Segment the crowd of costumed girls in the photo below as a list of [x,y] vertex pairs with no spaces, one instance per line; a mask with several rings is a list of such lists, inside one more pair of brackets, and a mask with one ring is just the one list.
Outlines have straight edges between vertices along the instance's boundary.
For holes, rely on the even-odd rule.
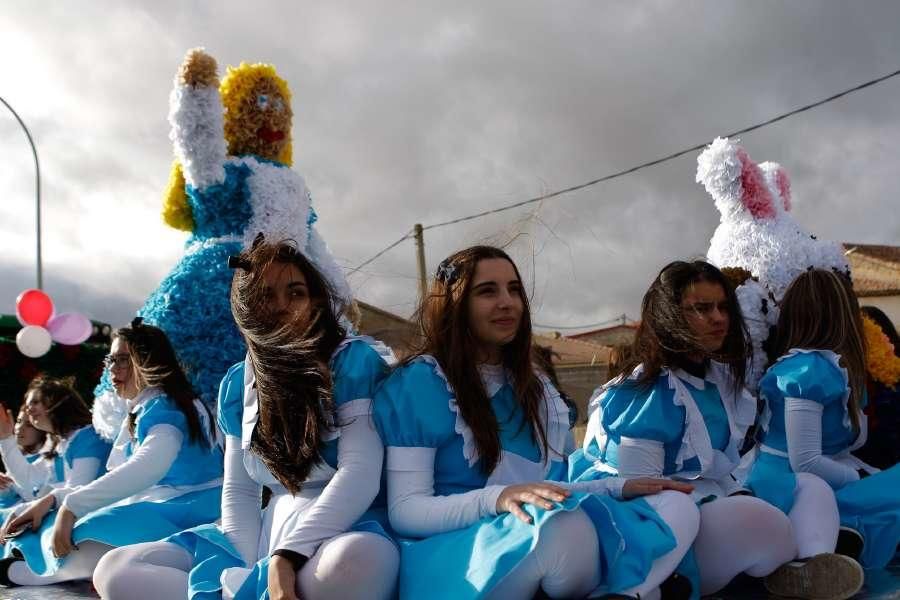
[[[581,415],[563,389],[547,353],[535,345],[526,283],[506,250],[484,244],[459,249],[441,260],[417,309],[418,345],[399,359],[384,343],[356,331],[351,287],[315,226],[319,218],[303,178],[292,169],[291,91],[271,65],[242,63],[220,75],[215,58],[198,48],[189,52],[174,77],[169,116],[175,158],[164,202],[164,221],[189,233],[183,256],[130,322],[115,330],[93,398],[83,398],[70,380],[39,376],[29,384],[17,415],[0,409],[2,586],[15,588],[89,579],[106,599],[600,598],[693,599],[722,590],[737,578],[758,578],[771,596],[828,600],[850,598],[862,588],[866,574],[890,564],[900,541],[900,478],[896,411],[900,342],[890,318],[857,300],[850,268],[839,245],[810,236],[792,216],[789,176],[776,162],[755,163],[736,140],[717,138],[698,156],[696,177],[721,215],[705,260],[670,258],[647,283],[634,341],[613,363],[608,382],[596,389]],[[22,352],[82,336],[83,318],[69,317],[64,326],[28,314]],[[587,424],[576,445],[575,424]]]

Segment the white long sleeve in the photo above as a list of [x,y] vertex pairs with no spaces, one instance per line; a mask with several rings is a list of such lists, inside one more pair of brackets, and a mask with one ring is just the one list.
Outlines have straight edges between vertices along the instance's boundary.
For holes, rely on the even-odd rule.
[[34,489],[43,487],[50,480],[52,473],[52,462],[41,459],[37,459],[34,463],[29,463],[18,447],[15,436],[10,436],[0,441],[0,455],[7,469],[7,473],[14,481],[17,487],[30,495]]
[[225,439],[224,478],[222,497],[222,512],[221,529],[243,559],[246,566],[250,567],[256,562],[261,528],[261,502],[262,486],[253,480],[247,472],[243,462],[243,453],[240,437],[228,435]]
[[796,472],[807,472],[821,477],[835,489],[839,489],[848,483],[858,480],[859,476],[855,469],[832,459],[822,454],[822,416],[825,406],[815,401],[797,398],[785,398],[785,425],[788,455],[791,467]]
[[99,458],[93,457],[84,457],[73,460],[72,466],[68,471],[66,475],[65,485],[54,489],[49,492],[55,496],[57,505],[61,505],[67,496],[80,487],[94,481],[97,477],[101,467],[101,462]]
[[384,451],[380,438],[372,423],[370,399],[359,399],[338,406],[338,417],[341,424],[338,445],[338,464],[336,472],[293,530],[284,538],[276,549],[290,550],[311,558],[322,542],[348,530],[371,505],[379,490]]
[[425,537],[466,527],[486,516],[497,515],[496,502],[505,485],[494,485],[463,493],[436,497],[434,487],[434,458],[436,450],[432,448],[416,448],[388,447],[387,452],[387,484],[389,519],[392,526],[400,535],[414,537]]
[[125,463],[115,468],[98,479],[71,492],[62,503],[78,517],[133,495],[151,487],[160,481],[172,466],[181,448],[184,437],[179,428],[166,424],[159,424],[151,428],[146,437],[137,450]]
[[642,477],[664,478],[665,450],[662,442],[648,439],[629,438],[622,436],[617,450],[618,468],[619,476],[626,479]]

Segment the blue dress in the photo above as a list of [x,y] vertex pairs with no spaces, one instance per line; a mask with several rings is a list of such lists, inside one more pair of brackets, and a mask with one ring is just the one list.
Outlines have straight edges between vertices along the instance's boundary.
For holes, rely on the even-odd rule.
[[[229,588],[236,590],[236,600],[256,600],[268,597],[267,586],[269,555],[302,518],[306,508],[310,507],[319,493],[337,471],[340,432],[337,428],[324,434],[322,453],[324,464],[314,467],[299,494],[294,498],[248,447],[258,418],[258,405],[252,368],[242,361],[231,368],[221,382],[218,404],[218,425],[224,435],[240,438],[244,449],[243,462],[251,478],[258,484],[272,489],[272,496],[263,514],[256,565],[246,565],[238,551],[218,526],[210,524],[183,531],[164,540],[182,546],[194,556],[193,567],[189,575],[189,598],[193,600],[221,598],[224,577],[230,581]],[[339,345],[330,362],[333,382],[333,398],[339,412],[343,415],[342,407],[360,407],[354,418],[368,418],[375,389],[388,371],[388,360],[394,360],[388,348],[372,339],[363,337],[348,337]],[[391,539],[382,495],[373,504],[349,530],[375,533]],[[302,509],[290,511],[275,510],[283,500],[289,502],[303,498],[310,500]]]
[[[549,446],[549,456],[534,438],[531,427],[526,425],[507,375],[500,373],[484,383],[500,428],[501,459],[492,474],[484,474],[471,430],[458,411],[454,392],[433,356],[421,356],[393,373],[378,392],[375,403],[375,422],[390,454],[393,448],[434,448],[434,492],[437,496],[459,494],[493,485],[509,485],[548,479],[563,482],[568,480],[566,450],[570,438],[569,411],[558,392],[543,375],[545,408],[542,412]],[[529,554],[546,523],[561,512],[582,508],[595,525],[600,546],[601,576],[613,592],[641,583],[654,560],[676,546],[670,529],[646,503],[620,502],[608,496],[577,492],[549,511],[528,504],[524,507],[535,521],[527,525],[510,513],[484,518],[470,526],[420,539],[401,540],[400,598],[479,598],[485,596]]]
[[[222,453],[218,446],[189,441],[186,418],[174,401],[160,391],[157,396],[150,394],[132,410],[136,414],[135,434],[123,451],[126,460],[140,447],[153,427],[162,424],[174,426],[182,432],[184,440],[174,462],[160,481],[144,491],[89,513],[77,520],[72,531],[74,545],[90,540],[116,547],[157,540],[188,527],[214,520],[219,516],[221,492]],[[33,572],[39,575],[53,575],[67,558],[58,559],[52,555],[51,546],[53,526],[57,512],[46,515],[38,532],[24,534],[6,544],[8,554],[14,549],[20,552]],[[85,437],[84,442],[75,439],[66,451],[73,449],[67,460],[87,455],[105,459],[110,446],[94,433]],[[123,430],[127,429],[127,420],[123,425]]]
[[[688,480],[694,487],[693,498],[700,504],[738,492],[742,487],[732,474],[740,462],[738,450],[748,427],[755,421],[756,401],[742,390],[735,389],[732,378],[724,365],[712,361],[703,379],[679,370],[663,369],[655,383],[645,390],[632,382],[643,372],[641,365],[627,378],[623,376],[598,389],[591,401],[589,421],[583,448],[572,456],[573,468],[582,479],[618,473],[619,465],[618,455],[623,439],[662,450],[662,476]],[[692,580],[695,599],[699,597],[699,572],[691,550],[684,558],[678,571]]]
[[[64,486],[69,482],[69,474],[76,459],[87,458],[97,458],[101,466],[97,478],[104,473],[103,467],[111,450],[110,443],[102,439],[96,432],[92,426],[88,425],[72,432],[57,447],[57,455],[51,459],[43,459],[40,454],[34,454],[26,457],[29,463],[33,463],[41,459],[50,461],[50,477],[44,485],[31,490],[32,495],[30,499],[34,499],[54,488]],[[0,519],[5,520],[8,516],[23,500],[13,491],[12,502],[0,508]],[[4,556],[8,556],[10,550],[4,549]],[[23,536],[30,535],[26,532]]]
[[[839,356],[829,351],[793,349],[766,372],[760,384],[760,395],[766,402],[762,433],[755,460],[747,482],[754,492],[787,513],[792,507],[796,479],[788,457],[788,444],[785,426],[785,398],[795,398],[813,401],[823,405],[822,420],[822,455],[857,469],[876,472],[850,453],[865,444],[865,426],[859,436],[852,427],[848,409],[849,388],[846,370],[839,364]],[[861,532],[865,542],[859,562],[868,569],[885,567],[895,554],[900,538],[900,465],[843,486],[835,491],[842,524]],[[860,424],[864,427],[866,418],[860,406]]]

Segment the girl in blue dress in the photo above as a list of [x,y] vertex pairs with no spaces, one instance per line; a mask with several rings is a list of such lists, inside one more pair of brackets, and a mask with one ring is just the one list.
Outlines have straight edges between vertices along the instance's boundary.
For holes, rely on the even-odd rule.
[[760,393],[766,405],[758,454],[748,482],[755,492],[786,511],[795,510],[790,491],[804,474],[814,474],[826,481],[835,491],[841,524],[861,534],[860,547],[854,553],[866,568],[883,568],[894,556],[900,540],[900,465],[880,472],[857,458],[851,453],[866,442],[866,416],[862,411],[866,402],[866,351],[858,303],[847,281],[831,271],[813,270],[800,275],[791,285],[783,298],[773,352],[778,358],[761,380]]
[[[837,533],[836,508],[823,482],[810,476],[791,494],[812,513],[822,517],[821,521],[810,521],[793,512],[790,518],[769,503],[749,495],[733,474],[740,462],[738,450],[756,414],[756,402],[742,387],[749,352],[742,317],[731,285],[717,268],[703,261],[675,262],[664,267],[643,298],[641,321],[635,338],[633,363],[619,377],[600,389],[593,399],[583,456],[595,471],[609,471],[624,477],[668,477],[690,481],[700,508],[700,528],[694,545],[693,562],[686,560],[682,570],[696,581],[699,568],[699,594],[716,592],[741,572],[757,577],[767,576],[766,585],[774,594],[805,598],[846,598],[860,589],[863,575],[857,564],[833,553]],[[798,556],[813,559],[796,565],[786,565]]]
[[[674,569],[696,534],[697,520],[678,537],[648,504],[617,500],[671,488],[670,505],[678,512],[697,513],[683,483],[651,479],[626,482],[613,478],[573,485],[567,483],[567,454],[572,448],[568,407],[546,375],[535,368],[528,303],[518,271],[508,255],[497,247],[477,246],[458,252],[442,262],[420,311],[424,348],[391,374],[375,397],[375,420],[387,448],[387,487],[390,524],[403,539],[400,581],[400,598],[532,598],[540,589],[551,598],[584,597],[605,583],[609,592],[652,593]],[[669,567],[653,570],[662,559]]]
[[24,404],[20,410],[20,417],[26,417],[37,430],[43,432],[49,440],[41,454],[26,455],[21,450],[16,436],[12,435],[12,415],[7,411],[0,411],[0,454],[22,497],[30,501],[37,499],[33,504],[24,503],[1,512],[6,520],[0,534],[0,543],[9,533],[28,521],[28,517],[19,517],[35,506],[53,502],[68,489],[89,483],[103,473],[110,446],[95,431],[91,424],[91,413],[87,405],[69,381],[49,378],[37,378],[30,383],[26,392]]
[[[110,553],[99,566],[93,582],[105,599],[201,598],[278,599],[317,598],[386,599],[394,592],[399,559],[396,547],[385,531],[386,511],[370,508],[379,491],[384,449],[370,419],[374,389],[387,371],[388,349],[371,339],[349,336],[339,322],[343,308],[318,268],[291,243],[270,244],[258,239],[251,249],[230,261],[235,269],[231,299],[234,318],[248,345],[247,359],[231,368],[220,385],[217,422],[225,437],[225,473],[221,524],[194,528],[159,542],[137,545]],[[263,486],[272,491],[266,506],[261,510]]]
[[26,411],[20,409],[15,422],[14,431],[17,447],[28,464],[39,463],[38,481],[25,483],[26,487],[22,487],[7,473],[0,475],[3,485],[0,494],[0,509],[6,509],[25,501],[34,499],[36,492],[40,492],[44,486],[56,481],[57,464],[60,476],[62,472],[62,458],[58,456],[52,457],[43,456],[42,451],[48,442],[47,434],[33,426],[29,420]]
[[91,577],[99,559],[113,547],[157,539],[218,518],[221,493],[222,455],[215,441],[208,413],[193,392],[163,331],[143,324],[138,317],[130,327],[116,330],[107,362],[117,394],[128,401],[129,414],[105,463],[109,472],[87,484],[62,487],[35,503],[8,526],[12,532],[30,523],[33,529],[6,544],[12,555],[3,562],[0,577],[5,585],[43,585]]

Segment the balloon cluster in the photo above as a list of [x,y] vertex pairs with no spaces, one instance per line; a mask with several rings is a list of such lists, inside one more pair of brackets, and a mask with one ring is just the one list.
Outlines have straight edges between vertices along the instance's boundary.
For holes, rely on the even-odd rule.
[[89,338],[93,330],[93,326],[89,319],[80,313],[74,312],[55,314],[53,302],[47,294],[37,289],[29,289],[22,292],[16,299],[16,317],[23,326],[16,336],[16,345],[21,353],[34,359],[48,353],[53,341],[66,345],[75,345],[80,344]]

